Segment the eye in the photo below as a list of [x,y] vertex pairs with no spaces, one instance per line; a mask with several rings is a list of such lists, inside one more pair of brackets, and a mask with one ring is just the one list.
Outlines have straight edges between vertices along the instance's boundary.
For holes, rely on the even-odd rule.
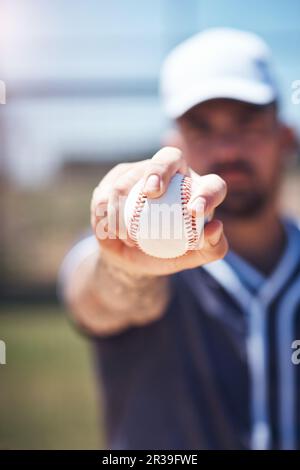
[[211,128],[209,124],[205,121],[198,121],[193,124],[193,134],[196,135],[200,138],[201,137],[206,137],[210,136],[211,132]]
[[242,129],[258,129],[262,126],[260,126],[260,122],[257,118],[251,117],[248,116],[243,119],[240,120],[240,125]]
[[202,121],[197,121],[196,126],[198,130],[202,132],[209,133],[211,129],[209,123],[205,121],[204,121],[200,120]]

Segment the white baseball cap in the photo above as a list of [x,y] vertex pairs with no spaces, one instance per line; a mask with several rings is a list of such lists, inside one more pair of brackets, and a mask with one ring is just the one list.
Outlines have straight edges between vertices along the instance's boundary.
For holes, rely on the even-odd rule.
[[277,99],[278,95],[274,77],[272,72],[271,53],[266,43],[259,37],[253,33],[227,28],[212,28],[199,33],[180,44],[169,53],[162,67],[160,87],[163,107],[167,116],[171,118],[177,118],[196,105],[207,100],[217,98],[229,98],[260,105],[267,104]]

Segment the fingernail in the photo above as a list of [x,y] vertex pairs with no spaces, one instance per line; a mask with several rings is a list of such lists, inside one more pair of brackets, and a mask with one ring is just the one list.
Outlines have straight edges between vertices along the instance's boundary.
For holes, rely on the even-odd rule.
[[160,187],[160,177],[157,175],[150,175],[148,178],[144,187],[144,192],[154,192],[159,191]]
[[191,208],[192,211],[198,213],[196,214],[204,213],[205,209],[205,200],[202,198],[198,198],[193,201]]

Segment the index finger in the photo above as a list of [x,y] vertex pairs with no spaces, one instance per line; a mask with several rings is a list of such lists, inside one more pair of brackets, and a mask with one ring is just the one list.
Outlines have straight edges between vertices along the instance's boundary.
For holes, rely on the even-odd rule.
[[144,181],[143,191],[148,197],[155,198],[160,197],[166,190],[172,177],[178,172],[185,175],[190,175],[189,169],[180,149],[173,147],[164,147],[155,154],[149,162],[143,177]]

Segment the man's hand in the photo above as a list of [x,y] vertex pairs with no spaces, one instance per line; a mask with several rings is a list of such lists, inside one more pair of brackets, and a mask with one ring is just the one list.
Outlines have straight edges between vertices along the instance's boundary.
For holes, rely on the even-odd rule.
[[212,214],[214,210],[224,199],[226,192],[225,182],[219,177],[212,174],[201,177],[188,168],[179,149],[167,147],[159,151],[152,159],[139,162],[117,165],[107,174],[94,191],[91,203],[91,222],[96,238],[100,228],[105,228],[109,219],[116,217],[122,221],[107,238],[98,237],[100,248],[85,259],[70,276],[65,288],[65,297],[76,321],[84,330],[97,335],[110,335],[121,331],[131,326],[144,325],[158,319],[166,310],[170,297],[169,275],[182,270],[193,268],[223,257],[228,249],[221,222],[213,219],[204,227],[204,243],[200,250],[193,250],[178,258],[172,259],[158,259],[145,254],[128,238],[123,217],[117,217],[124,208],[120,206],[121,196],[127,196],[133,185],[140,179],[144,179],[144,192],[153,198],[160,196],[167,188],[171,178],[178,171],[193,178],[192,193],[187,209],[196,216],[200,213],[207,215]]
[[103,230],[106,223],[114,218],[120,221],[106,239],[99,239],[102,255],[113,264],[135,275],[145,275],[156,276],[167,275],[179,271],[200,266],[223,257],[227,250],[227,242],[223,232],[222,222],[218,220],[212,220],[205,225],[204,232],[204,243],[200,250],[192,250],[178,258],[164,260],[148,256],[135,246],[128,236],[123,218],[118,215],[124,208],[120,202],[126,197],[135,183],[142,178],[144,182],[144,193],[152,198],[158,197],[165,192],[173,175],[177,172],[190,176],[193,180],[191,197],[188,206],[190,213],[196,216],[200,214],[211,215],[216,207],[224,200],[226,193],[226,183],[218,176],[213,174],[200,176],[188,168],[180,150],[172,147],[165,147],[155,154],[152,159],[134,163],[129,163],[117,165],[107,174],[94,191],[91,203],[91,222],[96,238],[102,223]]

